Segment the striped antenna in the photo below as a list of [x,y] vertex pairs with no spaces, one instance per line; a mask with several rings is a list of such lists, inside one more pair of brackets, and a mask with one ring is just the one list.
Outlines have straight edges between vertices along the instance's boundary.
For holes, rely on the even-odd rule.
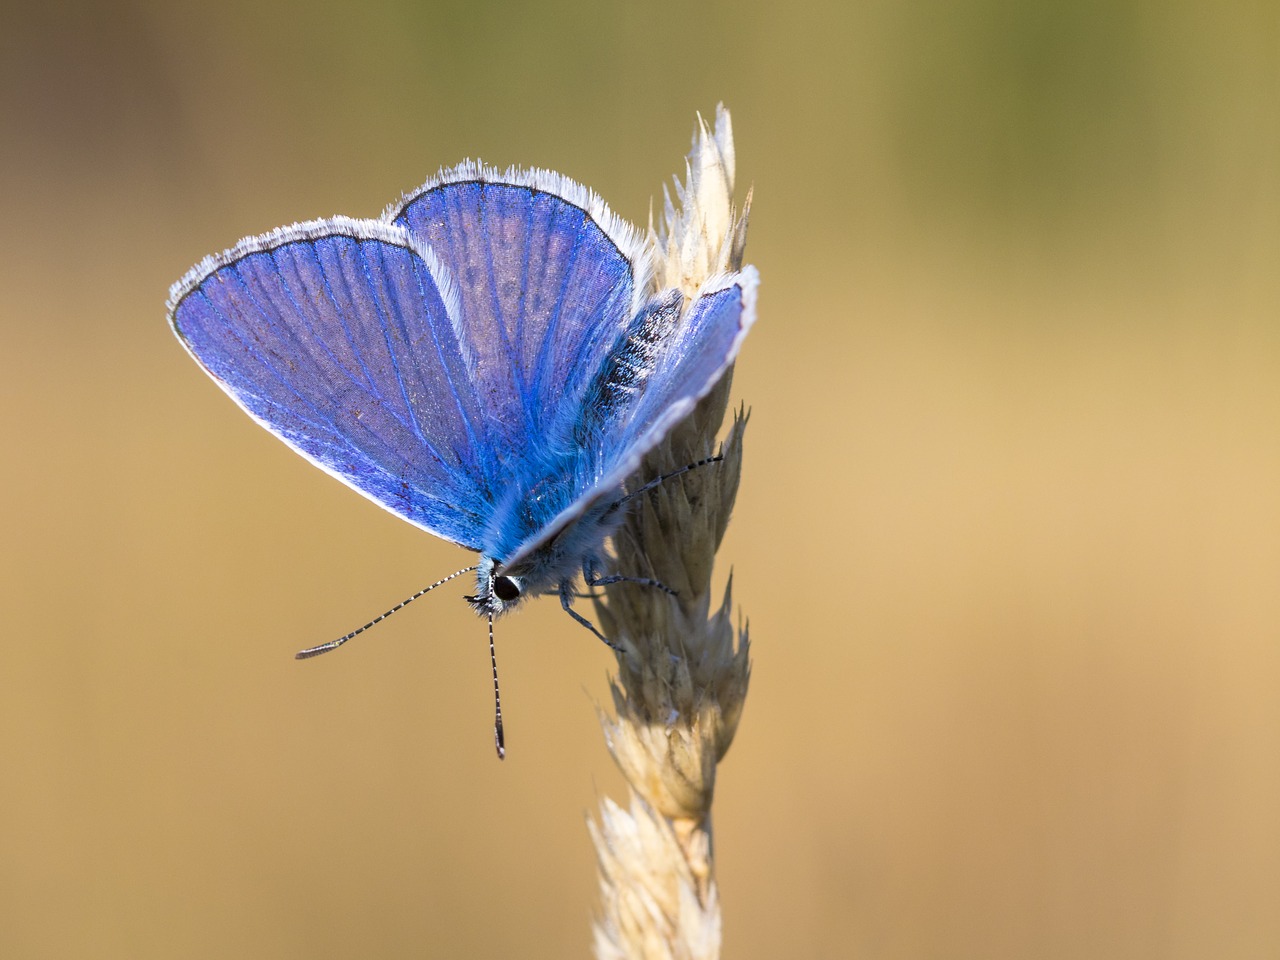
[[[332,641],[300,651],[295,655],[296,659],[308,659],[338,648],[351,639],[366,631],[432,590],[466,573],[477,570],[476,565],[458,571],[424,588],[391,608],[386,612],[346,635]],[[490,642],[492,651],[492,623],[490,623]],[[495,663],[495,689],[496,687],[496,661]]]
[[501,708],[493,629],[493,614],[488,615],[489,645],[493,675],[495,706],[495,743],[497,754],[500,760],[505,758],[505,739]]

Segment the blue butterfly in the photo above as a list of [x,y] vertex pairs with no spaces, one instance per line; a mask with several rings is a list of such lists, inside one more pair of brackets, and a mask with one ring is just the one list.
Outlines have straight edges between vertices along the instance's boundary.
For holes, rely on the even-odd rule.
[[[550,171],[496,170],[469,162],[432,178],[372,221],[340,217],[297,224],[252,237],[196,265],[170,290],[169,323],[188,352],[243,410],[311,462],[409,523],[479,553],[478,563],[445,579],[475,570],[478,590],[466,600],[489,621],[492,655],[492,620],[534,595],[558,593],[566,610],[592,629],[571,607],[576,581],[615,582],[625,577],[600,577],[607,564],[605,541],[626,516],[626,482],[649,451],[709,392],[733,361],[754,319],[757,275],[752,267],[710,279],[689,302],[679,290],[653,292],[646,241],[591,191]],[[300,653],[303,657],[332,649],[353,635]],[[503,753],[500,705],[496,737]]]

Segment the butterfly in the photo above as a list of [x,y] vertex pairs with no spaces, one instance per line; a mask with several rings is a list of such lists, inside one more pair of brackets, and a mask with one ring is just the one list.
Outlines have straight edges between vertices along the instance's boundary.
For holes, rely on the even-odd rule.
[[[478,589],[465,599],[489,622],[492,660],[492,620],[537,595],[558,594],[566,611],[609,642],[570,606],[580,577],[592,585],[632,578],[601,576],[607,565],[606,541],[626,516],[627,482],[646,455],[709,392],[732,363],[754,320],[758,275],[752,266],[711,278],[693,295],[654,289],[646,239],[586,188],[551,171],[492,168],[470,161],[433,177],[374,219],[335,218],[299,223],[246,239],[196,265],[169,291],[169,324],[190,355],[244,411],[308,460],[403,520],[479,554],[478,561],[410,598],[474,570]],[[302,652],[300,658],[335,648],[354,634]],[[504,753],[500,701],[494,733],[500,757]]]

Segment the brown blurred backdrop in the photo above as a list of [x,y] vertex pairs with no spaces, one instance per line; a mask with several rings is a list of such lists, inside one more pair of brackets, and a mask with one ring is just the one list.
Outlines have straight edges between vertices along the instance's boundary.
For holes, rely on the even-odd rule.
[[140,1],[0,13],[0,421],[4,640],[0,671],[0,957],[24,958],[585,957],[596,881],[583,819],[601,794],[622,795],[594,721],[611,658],[548,602],[499,625],[510,759],[492,758],[485,628],[446,590],[331,657],[299,665],[292,652],[340,633],[468,560],[322,476],[239,413],[182,352],[163,320],[167,287],[201,256],[279,224],[338,213],[367,217],[438,169],[467,157],[555,168],[598,189],[621,215],[638,221],[684,156],[695,112],[732,107],[742,183],[756,186],[749,257],[763,272],[760,322],[743,352],[734,391],[753,408],[742,497],[721,561],[752,628],[756,667],[745,719],[721,774],[716,821],[727,958],[1259,958],[1280,956],[1280,31],[1274,4],[1069,0],[894,3],[199,3]]

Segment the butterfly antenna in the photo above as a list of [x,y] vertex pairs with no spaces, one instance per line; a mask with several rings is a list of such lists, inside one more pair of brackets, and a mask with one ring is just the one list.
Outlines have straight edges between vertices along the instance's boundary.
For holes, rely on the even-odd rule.
[[[295,655],[295,659],[308,659],[335,649],[389,617],[432,590],[466,573],[477,570],[476,565],[455,572],[417,592],[357,629],[335,640],[313,647],[302,650]],[[495,686],[496,684],[496,666],[495,668]]]
[[649,481],[640,487],[619,499],[614,506],[620,506],[665,482],[697,468],[720,462],[724,459],[723,455],[716,455],[687,465],[669,473],[661,475]]
[[495,742],[498,758],[503,760],[505,756],[505,740],[502,716],[493,629],[493,614],[488,616],[489,644],[493,676],[495,707]]

